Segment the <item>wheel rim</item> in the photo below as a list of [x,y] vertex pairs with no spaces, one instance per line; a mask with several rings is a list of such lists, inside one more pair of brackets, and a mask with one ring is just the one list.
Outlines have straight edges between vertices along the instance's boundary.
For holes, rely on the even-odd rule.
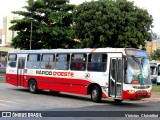
[[97,97],[98,93],[96,89],[95,88],[92,92],[92,98],[94,101]]
[[36,85],[34,81],[33,80],[30,84],[30,89],[32,92],[35,91],[36,87]]

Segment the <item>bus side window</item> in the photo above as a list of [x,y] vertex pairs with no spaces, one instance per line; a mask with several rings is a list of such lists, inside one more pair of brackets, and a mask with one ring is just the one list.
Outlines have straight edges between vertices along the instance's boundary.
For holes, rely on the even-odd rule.
[[27,60],[26,68],[27,66],[27,68],[31,68],[35,69],[40,68],[40,61],[41,55],[39,54],[29,54]]
[[88,61],[88,63],[87,70],[90,71],[105,72],[106,70],[107,55],[108,54],[96,53],[92,53],[94,54],[89,54]]
[[77,54],[72,54],[71,62],[71,66],[70,69],[73,70],[77,70],[82,71],[86,69],[86,59],[87,55],[85,54],[79,53],[75,53]]
[[9,54],[8,59],[8,66],[11,67],[16,67],[17,59],[17,55],[15,54]]
[[55,55],[53,54],[43,54],[42,57],[41,64],[41,68],[44,69],[54,69],[55,65]]
[[69,65],[70,55],[68,54],[57,54],[56,57],[56,65],[55,69],[58,70],[68,70],[69,69]]

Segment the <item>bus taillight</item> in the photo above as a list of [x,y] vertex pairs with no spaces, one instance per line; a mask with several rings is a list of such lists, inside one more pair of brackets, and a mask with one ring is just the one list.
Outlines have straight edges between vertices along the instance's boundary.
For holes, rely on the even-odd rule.
[[132,82],[130,83],[135,84],[139,84],[141,82],[138,80],[132,80]]

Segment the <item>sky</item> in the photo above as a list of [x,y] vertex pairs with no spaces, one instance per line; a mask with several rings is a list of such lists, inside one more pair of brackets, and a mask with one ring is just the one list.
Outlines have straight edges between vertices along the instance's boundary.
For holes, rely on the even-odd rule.
[[[141,8],[146,9],[148,10],[146,11],[148,11],[150,15],[152,15],[154,21],[153,22],[154,28],[152,28],[152,31],[158,34],[159,36],[160,34],[160,13],[159,15],[160,11],[159,12],[160,8],[160,0],[128,0],[130,1],[134,1],[135,5]],[[26,5],[27,5],[26,0],[3,0],[3,3],[1,0],[0,7],[0,27],[2,26],[2,22],[3,18],[4,17],[8,15],[13,11],[23,10],[22,7]],[[90,0],[70,0],[70,3],[73,4],[77,4],[77,5],[82,3],[86,1],[92,1]]]

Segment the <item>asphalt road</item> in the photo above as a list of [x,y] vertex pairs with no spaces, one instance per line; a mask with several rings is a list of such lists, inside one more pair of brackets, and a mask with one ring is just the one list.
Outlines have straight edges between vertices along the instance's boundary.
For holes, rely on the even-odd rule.
[[[77,115],[78,119],[83,119],[90,120],[93,118],[99,120],[97,117],[103,116],[100,118],[103,119],[102,117],[106,117],[111,116],[112,119],[115,116],[121,115],[120,118],[123,114],[125,118],[127,113],[127,112],[130,111],[136,112],[133,114],[138,114],[142,112],[142,114],[148,111],[150,112],[147,112],[151,114],[155,113],[160,110],[160,102],[158,101],[146,101],[148,100],[142,101],[123,101],[122,103],[118,104],[111,100],[102,100],[102,103],[94,103],[91,101],[89,96],[83,96],[71,94],[61,93],[57,95],[53,95],[48,91],[42,91],[41,93],[37,94],[33,94],[29,93],[27,89],[25,89],[22,87],[17,87],[4,83],[0,83],[0,111],[19,111],[17,112],[24,111],[39,111],[50,116],[54,116],[54,115],[59,118],[56,119],[60,119],[61,115],[63,116],[62,119],[68,120],[69,118],[67,117],[74,117],[70,119],[74,119]],[[160,112],[159,112],[158,113],[160,118]],[[48,113],[44,113],[44,112],[48,111]],[[110,113],[109,111],[114,111]],[[153,118],[151,119],[155,119],[157,118]],[[106,111],[106,116],[105,114]]]

